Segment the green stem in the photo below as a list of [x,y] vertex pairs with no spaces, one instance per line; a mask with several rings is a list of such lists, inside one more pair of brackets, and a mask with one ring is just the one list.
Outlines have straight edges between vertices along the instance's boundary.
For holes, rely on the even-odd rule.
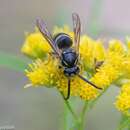
[[84,120],[86,113],[88,109],[87,110],[88,106],[88,103],[90,102],[86,101],[84,104],[81,114],[80,119],[80,130],[83,130],[84,128]]
[[66,105],[68,109],[72,115],[75,121],[78,121],[78,118],[76,114],[73,110],[68,100],[64,100],[64,102]]
[[[90,102],[87,101],[85,102],[80,116],[79,118],[71,106],[68,100],[64,100],[64,102],[67,108],[71,114],[74,120],[75,125],[73,126],[75,126],[74,129],[77,128],[79,130],[83,130],[84,126],[84,120],[86,112],[88,107],[88,103]],[[61,92],[62,98],[63,96],[63,95]],[[66,128],[66,126],[63,127]],[[63,98],[63,99],[64,99],[65,98]]]
[[123,114],[118,128],[116,129],[119,130],[124,130],[124,128],[129,127],[130,118],[128,116],[124,115]]
[[88,101],[86,101],[83,107],[80,118],[80,130],[83,130],[84,126],[84,119],[87,111],[93,108],[96,103],[105,92],[107,91],[108,87],[106,87],[98,97],[94,100],[90,102]]
[[63,99],[65,104],[66,104],[67,107],[73,117],[75,121],[78,121],[78,118],[76,114],[73,110],[68,100],[65,100],[63,94],[61,93]]
[[127,126],[130,121],[128,118],[124,123],[120,124],[120,125],[117,130],[124,130],[125,126],[126,128]]
[[[74,129],[75,130],[75,129],[79,130],[81,122],[80,121],[80,117],[79,119],[76,113],[70,104],[70,102],[69,101],[64,99],[62,92],[61,94],[62,95],[65,105],[65,109],[64,107],[65,113],[64,112],[65,115],[63,116],[67,117],[63,119],[65,119],[64,122],[65,120],[64,125],[64,129],[66,130],[70,130]],[[72,116],[69,116],[69,112],[71,115]]]
[[88,105],[89,102],[87,101],[85,101],[82,111],[81,115],[81,119],[85,119],[84,118]]

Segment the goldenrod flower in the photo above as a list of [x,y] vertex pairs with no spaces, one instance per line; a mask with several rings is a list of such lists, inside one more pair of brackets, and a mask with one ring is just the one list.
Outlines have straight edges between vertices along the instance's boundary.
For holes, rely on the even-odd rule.
[[128,36],[126,39],[128,50],[129,54],[130,52],[130,38]]
[[63,32],[69,35],[70,35],[70,36],[73,40],[74,35],[73,31],[71,31],[68,25],[64,25],[63,27],[59,27],[55,26],[53,32],[53,36],[54,36],[59,33],[63,33]]
[[109,43],[109,48],[105,51],[107,52],[106,55],[103,65],[98,69],[97,68],[97,73],[93,76],[91,80],[96,84],[99,86],[104,88],[105,87],[109,86],[115,81],[123,74],[122,72],[124,68],[124,63],[123,65],[124,59],[124,49],[120,42],[116,40],[111,40]]
[[129,116],[130,116],[130,82],[129,82],[125,84],[124,84],[121,89],[121,91],[118,97],[117,96],[117,100],[115,104],[118,110]]
[[86,70],[88,69],[92,69],[96,66],[94,66],[95,64],[95,60],[98,61],[104,61],[106,53],[105,55],[105,49],[101,40],[94,40],[89,37],[85,35],[83,35],[82,37],[81,35],[80,48],[80,53],[84,66],[86,69]]
[[[29,69],[27,71],[26,69],[26,74],[30,81],[34,87],[41,86],[54,87],[56,86],[59,90],[60,91],[64,93],[65,96],[67,93],[67,79],[63,72],[63,71],[59,66],[58,60],[55,58],[50,56],[50,58],[46,58],[48,59],[43,61],[40,59],[36,60],[35,63],[29,65]],[[84,99],[87,100],[89,100],[96,97],[98,93],[97,89],[94,88],[86,83],[80,79],[76,76],[71,79],[71,95],[75,96],[79,96]]]
[[123,62],[124,66],[124,78],[130,78],[130,56],[126,56],[128,57],[125,57],[125,61]]
[[31,57],[34,58],[41,58],[45,57],[45,56],[51,49],[51,48],[48,44],[47,42],[42,35],[38,30],[36,27],[35,32],[31,33],[32,34],[27,34],[25,41],[21,50],[22,52],[22,53],[26,54],[26,55]]
[[56,86],[57,76],[57,60],[55,60],[51,58],[52,59],[48,59],[44,61],[43,61],[40,59],[36,60],[34,63],[30,64],[29,63],[29,68],[30,69],[26,70],[26,74],[27,76],[30,80],[32,84],[32,86],[36,86],[40,85],[40,86],[44,85],[50,87],[54,86],[55,84]]
[[123,44],[120,40],[114,39],[112,39],[109,43],[109,51],[119,53],[124,53],[125,49],[124,45]]
[[[24,53],[36,58],[35,62],[31,64],[29,64],[29,68],[26,70],[26,74],[30,81],[33,87],[34,86],[39,86],[56,87],[62,92],[63,92],[65,96],[67,93],[67,78],[64,74],[62,69],[60,68],[59,67],[59,63],[58,59],[55,58],[50,55],[46,56],[45,60],[41,57],[42,55],[39,56],[39,53],[33,48],[37,47],[42,53],[44,55],[50,51],[48,46],[44,51],[43,49],[45,45],[46,47],[47,42],[42,38],[43,36],[36,30],[37,31],[33,33],[29,35],[28,35],[26,39],[23,47],[22,50]],[[80,79],[79,77],[75,76],[71,78],[71,95],[75,96],[79,96],[84,99],[87,100],[93,99],[94,98],[98,95],[98,91],[90,85]],[[70,35],[72,38],[73,40],[73,32],[71,32],[68,26],[64,26],[64,28],[60,28],[56,27],[55,28],[53,35],[58,34],[56,33],[64,32]],[[87,59],[83,59],[83,57],[85,53],[85,50],[83,54],[81,52],[81,62],[80,67],[82,68],[81,73],[84,74],[85,70],[84,66],[82,65],[83,63],[86,64],[85,61]],[[94,58],[100,59],[101,57],[101,55],[97,52],[99,54],[94,53],[93,50],[92,50],[88,53],[93,53],[92,56],[94,62]],[[87,46],[87,41],[85,40],[81,40],[81,47],[88,49],[91,47]],[[97,50],[100,50],[101,46],[100,42],[98,47],[95,42],[94,44],[95,44],[92,49]],[[28,47],[31,51],[26,51],[26,48],[24,47]],[[80,38],[83,39],[87,36],[84,36]],[[91,41],[89,41],[89,45],[91,45]],[[92,55],[88,54],[89,56],[87,57],[92,57],[90,56]],[[33,54],[34,52],[35,54],[35,55]],[[94,56],[95,54],[95,58]]]
[[[80,45],[79,49],[80,57],[79,65],[81,69],[81,75],[85,76],[86,73],[91,76],[89,80],[99,87],[103,88],[107,87],[116,82],[123,77],[125,77],[130,78],[130,55],[128,55],[128,51],[125,47],[122,42],[116,39],[114,39],[109,42],[109,46],[108,49],[105,48],[102,40],[95,40],[85,35],[81,35]],[[56,87],[58,90],[66,95],[67,93],[67,87],[68,89],[67,83],[68,79],[67,78],[64,74],[63,72],[63,68],[59,67],[60,63],[60,62],[56,57],[52,56],[49,52],[51,52],[51,49],[49,45],[40,32],[36,30],[35,32],[28,35],[22,48],[22,52],[36,59],[35,60],[32,64],[29,64],[29,68],[26,70],[26,74],[30,81],[30,84],[35,87],[36,86]],[[74,96],[78,96],[85,100],[90,100],[96,98],[96,96],[100,93],[97,89],[83,81],[77,76],[73,76],[75,77],[71,77],[71,95]],[[53,36],[54,36],[58,33],[64,32],[71,36],[72,40],[74,35],[72,31],[70,30],[68,26],[65,26],[62,28],[55,27],[53,32]],[[99,63],[103,63],[98,66],[97,67],[95,62]]]

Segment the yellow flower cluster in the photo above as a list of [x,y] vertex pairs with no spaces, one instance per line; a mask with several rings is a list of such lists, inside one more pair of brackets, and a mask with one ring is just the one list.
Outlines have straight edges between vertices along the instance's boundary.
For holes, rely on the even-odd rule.
[[[47,59],[43,61],[42,59],[37,59],[33,64],[29,64],[29,69],[26,70],[26,74],[28,78],[29,78],[31,82],[31,86],[37,87],[38,86],[54,87],[55,86],[65,95],[67,95],[67,83],[68,81],[66,77],[63,72],[62,68],[59,68],[59,61],[54,57],[48,56],[48,58]],[[71,79],[71,95],[75,96],[79,96],[84,99],[89,100],[96,97],[98,92],[97,93],[97,89],[94,88],[80,79],[76,76],[72,78]]]
[[100,40],[94,40],[89,37],[85,35],[81,36],[80,44],[80,46],[79,50],[80,48],[80,53],[84,66],[86,70],[91,69],[89,70],[93,69],[92,67],[94,64],[96,59],[96,61],[104,61],[105,57],[105,49],[103,45],[103,42]]
[[[119,79],[126,78],[130,78],[130,48],[129,41],[127,38],[128,47],[124,46],[122,42],[116,39],[112,40],[108,43],[109,45],[107,49],[103,44],[103,41],[99,39],[95,40],[85,35],[81,36],[79,51],[80,55],[80,66],[81,70],[80,74],[86,77],[86,75],[90,75],[90,81],[99,87],[104,89],[105,88],[109,86],[113,83],[115,83],[116,84]],[[62,67],[58,67],[60,66],[60,62],[57,58],[50,54],[52,50],[47,42],[38,30],[35,31],[35,32],[28,35],[27,36],[25,40],[24,44],[22,48],[22,52],[27,55],[35,59],[34,63],[30,64],[29,63],[29,67],[26,71],[26,74],[29,79],[32,86],[38,86],[55,87],[65,95],[67,94],[67,77],[64,75]],[[79,78],[78,76],[73,76],[75,77],[71,77],[71,96],[78,96],[85,100],[90,100],[96,98],[96,97],[99,93],[99,91]],[[53,36],[54,36],[58,33],[62,32],[66,33],[72,37],[72,40],[74,35],[72,31],[71,32],[68,26],[65,26],[62,28],[55,27],[53,32]],[[122,101],[124,100],[120,100],[120,102]]]
[[[128,37],[127,39],[127,47],[124,49],[126,50],[124,54],[124,60],[122,61],[122,65],[123,75],[121,79],[120,78],[121,84],[122,84],[120,93],[117,97],[117,99],[115,103],[116,106],[118,110],[127,115],[128,116],[130,116],[130,40]],[[118,48],[122,54],[123,50]]]
[[115,104],[116,106],[119,110],[120,111],[127,115],[128,116],[130,116],[130,82],[125,84],[124,84],[121,89],[121,91],[118,97],[117,96],[117,100]]
[[46,57],[45,56],[51,49],[47,42],[42,35],[38,30],[39,29],[35,28],[35,32],[34,32],[30,34],[26,34],[26,39],[24,43],[22,48],[21,49],[22,53],[23,53],[30,57],[35,59],[39,57],[40,58]]
[[[76,76],[72,78],[71,83],[71,95],[74,96],[79,96],[83,99],[85,100],[89,100],[94,98],[96,97],[98,93],[97,89],[96,89],[85,82],[78,77]],[[59,78],[62,78],[59,80],[58,78],[57,85],[58,89],[66,95],[67,93],[67,79],[62,72],[62,76],[60,75],[59,74]]]
[[92,81],[99,86],[105,88],[103,87],[109,86],[123,74],[124,64],[123,65],[124,61],[124,55],[125,51],[123,45],[120,41],[116,40],[112,40],[109,42],[109,46],[107,50],[106,51],[106,56],[103,64],[98,70],[97,68],[97,73],[92,77]]
[[32,86],[45,85],[49,87],[54,86],[55,84],[55,80],[57,75],[54,74],[57,74],[57,60],[53,60],[52,58],[50,59],[48,59],[44,61],[40,60],[42,59],[37,59],[34,63],[30,64],[29,65],[29,69],[24,71],[26,71],[26,74],[28,78],[29,78],[32,84]]
[[59,33],[63,33],[63,32],[71,36],[72,39],[74,35],[73,31],[70,30],[69,26],[65,25],[64,26],[60,28],[60,27],[55,26],[53,32],[53,36],[54,36]]

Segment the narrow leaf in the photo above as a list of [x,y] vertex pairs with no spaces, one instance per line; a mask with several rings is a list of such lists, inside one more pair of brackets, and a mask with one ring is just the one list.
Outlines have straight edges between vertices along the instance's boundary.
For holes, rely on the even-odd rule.
[[14,70],[21,72],[23,72],[27,66],[26,60],[25,62],[23,59],[23,58],[18,57],[11,54],[6,53],[4,52],[0,52],[0,67],[4,67]]

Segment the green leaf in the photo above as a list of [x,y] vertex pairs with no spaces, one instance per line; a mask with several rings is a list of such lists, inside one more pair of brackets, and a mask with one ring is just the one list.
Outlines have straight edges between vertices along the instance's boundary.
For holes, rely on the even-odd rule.
[[0,52],[0,67],[4,67],[14,70],[21,72],[23,72],[27,66],[27,62],[23,60],[23,58],[18,57],[14,55],[5,53],[6,52]]

